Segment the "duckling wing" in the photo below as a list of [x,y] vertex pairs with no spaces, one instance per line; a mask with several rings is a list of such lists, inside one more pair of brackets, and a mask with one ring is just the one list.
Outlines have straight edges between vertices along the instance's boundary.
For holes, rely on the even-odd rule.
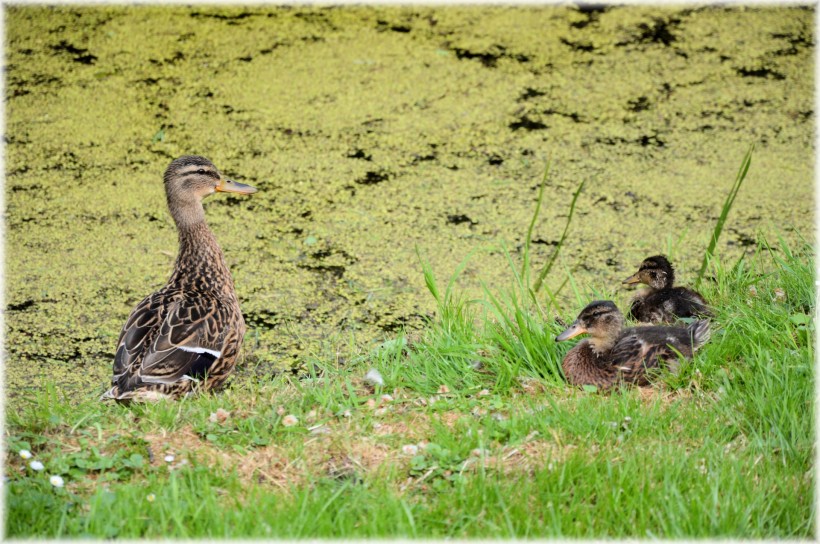
[[628,329],[624,332],[610,353],[610,361],[614,368],[621,372],[624,380],[640,384],[648,384],[647,371],[661,367],[661,360],[672,372],[676,372],[679,366],[678,359],[680,353],[689,358],[692,353],[691,342],[688,342],[688,333],[685,329],[674,327],[651,326]]
[[173,303],[159,328],[158,333],[143,357],[139,372],[142,381],[149,383],[172,383],[186,378],[201,379],[221,355],[226,336],[229,331],[227,309],[217,298],[200,294],[195,298],[185,298]]

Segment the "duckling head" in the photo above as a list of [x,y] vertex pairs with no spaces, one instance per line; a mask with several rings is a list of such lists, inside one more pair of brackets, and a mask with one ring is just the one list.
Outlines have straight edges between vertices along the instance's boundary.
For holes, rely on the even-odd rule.
[[668,259],[662,255],[657,255],[646,259],[642,262],[637,272],[622,282],[626,285],[640,283],[645,284],[654,289],[659,289],[672,287],[674,280],[674,270]]
[[258,190],[253,187],[225,178],[209,160],[200,156],[187,155],[175,159],[167,168],[164,175],[164,180],[168,205],[174,218],[178,224],[185,224],[194,223],[200,220],[204,220],[201,203],[203,198],[216,192],[228,192],[242,194],[252,194]]
[[575,321],[566,330],[556,337],[556,342],[564,341],[585,333],[589,334],[589,344],[598,355],[611,349],[624,325],[624,316],[612,301],[593,301],[582,310]]

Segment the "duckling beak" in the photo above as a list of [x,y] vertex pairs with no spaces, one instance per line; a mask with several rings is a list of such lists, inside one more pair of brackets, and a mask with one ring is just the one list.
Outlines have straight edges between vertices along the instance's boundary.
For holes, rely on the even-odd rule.
[[636,273],[622,281],[624,285],[629,285],[641,283],[641,279],[639,277],[638,273]]
[[575,337],[581,334],[588,332],[586,328],[585,328],[576,320],[567,329],[555,338],[555,341],[558,342],[564,341]]
[[216,192],[226,192],[242,194],[252,194],[258,191],[257,189],[251,186],[234,181],[226,178],[222,178],[216,188]]

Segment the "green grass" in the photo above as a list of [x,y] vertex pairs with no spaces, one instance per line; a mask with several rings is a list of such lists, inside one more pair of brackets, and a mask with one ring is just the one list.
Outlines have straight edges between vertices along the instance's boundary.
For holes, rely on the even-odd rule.
[[[316,355],[310,376],[281,376],[269,383],[241,379],[222,394],[128,408],[96,402],[96,392],[83,399],[67,398],[52,386],[7,414],[6,535],[12,537],[448,537],[812,537],[814,301],[813,250],[809,247],[768,246],[763,240],[755,254],[728,267],[715,257],[703,293],[716,304],[718,328],[711,341],[680,374],[648,389],[627,389],[606,395],[566,388],[560,374],[560,360],[568,347],[551,341],[560,328],[552,307],[530,298],[511,257],[511,286],[505,290],[487,289],[480,300],[460,300],[452,282],[442,291],[428,265],[422,269],[440,308],[436,317],[414,341],[401,336],[340,362]],[[28,448],[47,469],[33,472],[17,453]],[[370,367],[379,370],[386,384],[373,388],[362,379]],[[208,420],[221,407],[232,415],[223,423]],[[54,489],[48,475],[61,473],[67,486]],[[298,425],[283,426],[284,414],[296,415]],[[585,302],[561,315],[567,321]],[[403,447],[422,444],[415,453]]]
[[[419,253],[421,272],[437,307],[436,315],[418,335],[401,333],[366,351],[357,351],[355,341],[311,355],[305,376],[283,375],[265,383],[247,372],[221,394],[129,407],[98,403],[99,390],[83,398],[68,398],[52,385],[6,413],[6,535],[12,537],[184,538],[195,537],[416,537],[769,538],[814,536],[813,490],[815,305],[814,251],[808,242],[795,248],[761,239],[755,252],[728,266],[714,252],[714,245],[748,166],[748,154],[705,255],[701,290],[715,309],[712,339],[676,376],[666,375],[652,388],[626,388],[605,395],[566,387],[560,368],[568,346],[553,339],[589,300],[571,275],[553,292],[543,282],[560,248],[560,244],[532,283],[528,244],[521,264],[502,246],[509,268],[509,286],[484,286],[481,297],[467,301],[455,288],[457,278],[478,250],[467,256],[443,285]],[[576,294],[574,307],[560,307],[555,294],[568,283]],[[34,471],[18,452],[28,449],[46,470]],[[574,194],[562,241],[567,234],[582,184]],[[62,475],[66,487],[52,487],[49,475]],[[364,379],[374,369],[382,376],[383,385]],[[542,192],[528,230],[536,224]]]

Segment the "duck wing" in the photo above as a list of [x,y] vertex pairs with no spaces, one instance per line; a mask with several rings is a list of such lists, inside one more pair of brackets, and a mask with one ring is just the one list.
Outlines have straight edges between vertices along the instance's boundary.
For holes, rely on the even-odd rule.
[[143,299],[134,309],[129,316],[120,334],[114,362],[112,383],[117,383],[124,379],[138,368],[136,365],[141,358],[147,346],[155,335],[167,313],[168,296],[161,292],[156,292]]
[[169,308],[155,338],[150,344],[141,362],[139,374],[143,382],[152,383],[173,383],[186,378],[200,379],[207,373],[216,360],[221,357],[224,343],[229,330],[228,309],[218,298],[200,293],[195,298],[187,297],[174,302]]

